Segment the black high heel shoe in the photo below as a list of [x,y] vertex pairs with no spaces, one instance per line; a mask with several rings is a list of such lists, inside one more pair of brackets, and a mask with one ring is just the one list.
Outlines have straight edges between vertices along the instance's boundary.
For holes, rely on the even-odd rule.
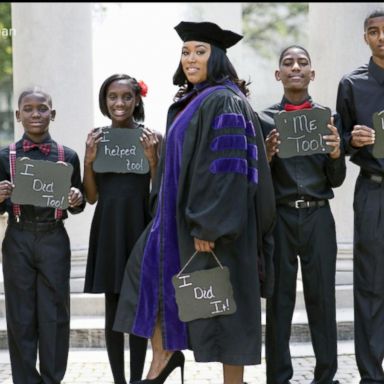
[[180,367],[181,371],[181,380],[182,384],[184,384],[184,367],[185,359],[184,354],[180,351],[175,351],[170,358],[166,365],[161,372],[156,378],[152,379],[147,379],[135,382],[135,384],[163,384],[175,368]]

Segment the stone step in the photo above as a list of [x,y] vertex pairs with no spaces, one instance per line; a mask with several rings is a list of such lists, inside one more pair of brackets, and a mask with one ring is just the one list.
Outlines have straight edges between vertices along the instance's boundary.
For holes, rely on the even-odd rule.
[[[104,316],[72,316],[71,321],[70,344],[71,348],[105,348],[104,327]],[[291,343],[310,343],[311,339],[307,321],[306,311],[302,310],[295,310],[292,324]],[[353,312],[352,308],[337,309],[338,341],[344,341],[353,340]],[[0,318],[0,349],[8,349],[6,326],[5,318]],[[265,311],[262,315],[263,333],[263,343],[265,332]],[[125,344],[128,345],[128,339]]]
[[[71,292],[71,314],[74,316],[104,316],[104,294],[82,294],[84,286],[85,266],[84,255],[81,254],[72,259],[71,276],[70,282]],[[353,308],[352,278],[352,260],[349,250],[345,251],[339,249],[339,252],[336,269],[336,302],[338,308]],[[301,275],[299,267],[297,283],[296,309],[301,310],[305,308]],[[5,307],[3,290],[2,269],[0,265],[0,317],[5,317]],[[262,309],[266,308],[264,299],[262,302]]]

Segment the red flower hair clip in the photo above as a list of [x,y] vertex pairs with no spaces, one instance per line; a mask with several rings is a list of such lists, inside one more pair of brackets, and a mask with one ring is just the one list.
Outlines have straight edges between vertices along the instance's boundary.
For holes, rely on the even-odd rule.
[[137,82],[139,83],[138,84],[140,88],[140,95],[144,97],[147,95],[148,89],[147,85],[145,84],[143,80],[141,80]]

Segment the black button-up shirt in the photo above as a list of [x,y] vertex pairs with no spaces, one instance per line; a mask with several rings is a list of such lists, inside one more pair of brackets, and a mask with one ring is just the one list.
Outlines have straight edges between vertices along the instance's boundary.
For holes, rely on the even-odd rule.
[[350,146],[351,133],[353,129],[354,125],[365,125],[373,129],[373,122],[372,117],[374,113],[384,110],[384,69],[375,64],[371,57],[369,63],[358,68],[349,74],[344,76],[339,83],[336,108],[341,117],[344,131],[343,135],[346,145],[347,154],[351,155],[350,161],[358,165],[367,172],[384,175],[384,159],[376,159],[372,154],[373,144],[359,148],[354,148]]
[[[277,204],[300,199],[312,199],[316,200],[329,199],[335,197],[331,188],[340,186],[344,180],[346,175],[346,168],[343,148],[341,148],[341,156],[337,159],[333,159],[327,154],[317,154],[305,156],[295,156],[288,158],[280,158],[277,153],[270,162],[273,179]],[[261,112],[260,117],[264,138],[266,138],[270,131],[275,128],[274,115],[279,112],[284,110],[285,103],[290,103],[284,96],[281,102],[272,106]],[[336,113],[334,116],[334,124],[338,129],[341,135],[340,121]],[[309,99],[313,106],[312,100]]]
[[[26,153],[23,150],[22,144],[24,139],[30,139],[24,134],[21,140],[16,143],[16,157],[28,157],[34,160],[47,160],[57,162],[58,160],[58,154],[57,145],[49,136],[42,142],[51,144],[51,150],[48,155],[44,155],[38,148],[34,148]],[[54,220],[55,209],[51,208],[40,207],[29,205],[20,205],[21,211],[21,220],[43,222]],[[64,156],[65,162],[72,164],[73,168],[73,173],[71,179],[71,186],[78,188],[83,194],[83,189],[81,179],[80,164],[78,156],[75,151],[67,147],[64,147]],[[9,150],[9,146],[0,149],[0,181],[5,180],[10,180]],[[0,215],[6,211],[8,211],[9,217],[13,217],[12,204],[9,198],[0,204]],[[82,212],[85,206],[85,198],[82,205],[74,208],[67,208],[73,214]],[[68,218],[67,210],[63,210],[63,219]]]

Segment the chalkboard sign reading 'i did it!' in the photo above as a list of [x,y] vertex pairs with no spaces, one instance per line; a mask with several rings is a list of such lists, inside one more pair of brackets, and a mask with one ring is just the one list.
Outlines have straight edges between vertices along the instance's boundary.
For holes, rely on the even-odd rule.
[[208,318],[223,315],[230,315],[236,312],[236,304],[233,295],[233,291],[228,267],[223,267],[212,251],[212,253],[219,265],[219,267],[204,270],[200,270],[189,273],[183,273],[184,270],[197,253],[196,251],[180,272],[172,278],[172,283],[175,289],[175,295],[178,308],[178,314],[181,321],[186,322],[201,318]]
[[54,162],[43,160],[33,160],[26,158],[18,158],[16,161],[16,166],[14,182],[15,186],[11,196],[11,201],[16,204],[25,204],[43,207],[65,209],[69,206],[68,197],[71,185],[71,178],[73,171],[73,165],[62,162]]
[[332,151],[332,147],[326,144],[322,136],[332,134],[331,130],[326,126],[330,122],[331,112],[329,108],[317,108],[287,112],[283,111],[275,115],[274,118],[276,124],[276,128],[279,133],[279,138],[280,142],[278,156],[282,158],[288,158],[294,156],[301,156],[317,154],[325,154]]
[[149,172],[149,164],[144,154],[144,150],[140,140],[142,133],[142,129],[114,128],[104,128],[101,130],[102,134],[102,138],[98,145],[97,154],[96,158],[93,164],[93,168],[95,172],[103,173],[107,172],[122,173],[131,173],[144,174]]

